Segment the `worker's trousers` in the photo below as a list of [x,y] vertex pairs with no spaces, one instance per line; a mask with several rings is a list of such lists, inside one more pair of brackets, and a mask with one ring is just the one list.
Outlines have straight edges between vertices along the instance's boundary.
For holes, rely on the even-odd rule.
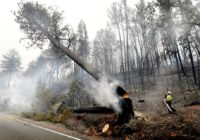
[[175,112],[177,111],[172,107],[172,102],[170,101],[165,102],[168,104],[172,111],[172,112],[168,109],[169,113]]

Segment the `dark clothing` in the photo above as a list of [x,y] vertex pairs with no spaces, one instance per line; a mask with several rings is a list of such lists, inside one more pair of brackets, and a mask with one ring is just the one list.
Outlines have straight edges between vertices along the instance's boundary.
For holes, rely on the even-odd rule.
[[172,102],[170,101],[166,101],[166,102],[172,111],[172,112],[168,109],[169,113],[175,112],[177,111],[172,107]]
[[132,100],[129,98],[122,98],[121,100],[120,98],[119,104],[121,108],[121,111],[118,115],[117,123],[120,124],[128,123],[132,116],[134,116],[133,108],[132,104]]

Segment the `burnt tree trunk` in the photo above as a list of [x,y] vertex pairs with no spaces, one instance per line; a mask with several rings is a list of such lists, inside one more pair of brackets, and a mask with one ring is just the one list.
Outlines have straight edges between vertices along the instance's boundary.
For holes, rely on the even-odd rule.
[[194,62],[192,52],[191,47],[188,36],[187,39],[187,41],[189,53],[189,55],[191,63],[193,76],[195,85],[197,85],[197,79],[196,75]]

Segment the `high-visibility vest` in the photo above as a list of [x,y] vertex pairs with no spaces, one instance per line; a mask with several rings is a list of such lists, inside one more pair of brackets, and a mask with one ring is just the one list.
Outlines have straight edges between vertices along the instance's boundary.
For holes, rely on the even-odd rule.
[[166,100],[167,101],[171,102],[173,99],[171,95],[167,95]]

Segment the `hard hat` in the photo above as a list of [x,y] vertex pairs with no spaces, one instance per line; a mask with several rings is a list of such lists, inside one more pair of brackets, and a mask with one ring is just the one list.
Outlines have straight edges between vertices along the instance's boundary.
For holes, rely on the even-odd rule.
[[169,91],[166,93],[171,95],[172,94],[171,91]]

